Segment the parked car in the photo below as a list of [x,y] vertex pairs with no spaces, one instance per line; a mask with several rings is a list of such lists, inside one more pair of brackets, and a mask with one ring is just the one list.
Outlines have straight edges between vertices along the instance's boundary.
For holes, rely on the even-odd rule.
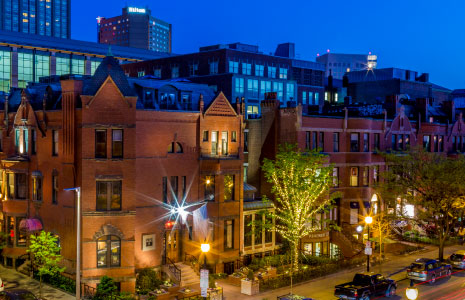
[[444,263],[434,259],[420,258],[410,265],[407,270],[407,278],[415,281],[419,281],[428,282],[431,284],[435,283],[436,279],[442,277],[450,277],[452,273],[452,268],[450,264]]
[[383,296],[390,297],[396,294],[397,285],[395,281],[391,279],[387,279],[380,274],[376,274],[372,272],[364,272],[362,273],[358,273],[354,275],[353,281],[347,283],[341,284],[336,286],[334,295],[339,299],[362,300],[368,300],[373,297],[378,296]]
[[0,292],[0,300],[38,300],[38,298],[31,292],[27,290],[23,289],[12,289]]
[[1,278],[0,279],[0,292],[4,291],[4,284]]
[[454,252],[449,258],[449,262],[450,262],[453,268],[461,269],[465,269],[465,250],[461,250]]

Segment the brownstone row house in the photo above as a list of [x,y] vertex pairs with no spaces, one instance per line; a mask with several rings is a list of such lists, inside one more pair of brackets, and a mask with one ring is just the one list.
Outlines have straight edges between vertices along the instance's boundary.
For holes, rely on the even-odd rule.
[[[17,267],[26,260],[27,235],[42,228],[59,236],[67,272],[72,274],[75,268],[76,250],[76,201],[74,192],[63,190],[74,187],[82,187],[82,282],[93,287],[104,274],[113,277],[123,291],[134,291],[136,273],[138,269],[182,262],[189,255],[200,258],[200,243],[209,242],[212,250],[207,255],[208,266],[216,272],[221,272],[233,265],[239,257],[243,170],[243,108],[241,103],[232,106],[222,93],[215,95],[207,85],[144,79],[128,79],[115,58],[107,56],[92,77],[72,76],[57,82],[30,85],[27,89],[14,91],[5,101],[1,117],[1,172],[0,177],[3,230],[9,233],[8,245],[2,252],[2,262],[11,267]],[[175,212],[181,206],[206,202],[209,231],[204,234],[193,230],[192,212],[199,208],[200,204],[186,208],[185,220]]]
[[[263,175],[260,168],[263,158],[273,158],[277,151],[279,143],[296,143],[302,149],[318,149],[329,156],[329,162],[334,165],[333,176],[335,177],[333,191],[340,191],[341,197],[337,199],[333,208],[320,215],[320,219],[328,219],[343,228],[342,232],[330,231],[327,225],[320,225],[320,230],[301,240],[301,251],[307,254],[314,255],[336,256],[341,254],[345,257],[351,257],[363,251],[363,235],[356,232],[356,227],[363,223],[363,217],[367,214],[375,214],[384,209],[394,210],[399,207],[386,207],[374,188],[385,168],[385,164],[380,153],[386,151],[401,151],[409,147],[422,146],[429,151],[453,155],[465,151],[465,127],[460,109],[456,109],[454,101],[445,101],[435,106],[433,99],[418,99],[413,101],[396,96],[388,97],[384,104],[327,106],[321,114],[304,110],[302,106],[290,103],[284,108],[274,93],[270,93],[265,101],[261,103],[262,116],[257,119],[248,119],[245,132],[244,163],[247,183],[258,188],[255,197],[265,194],[270,196],[270,188]],[[413,217],[415,209],[411,204],[398,202],[397,206],[401,206]]]
[[[177,266],[181,273],[181,284],[186,265],[181,264],[193,259],[202,262],[204,257],[200,252],[200,243],[209,242],[212,247],[206,258],[211,271],[231,273],[245,260],[274,253],[279,247],[279,240],[272,230],[255,230],[249,224],[258,218],[265,222],[275,222],[258,212],[272,207],[260,201],[260,197],[270,191],[259,168],[264,157],[273,158],[280,143],[298,143],[300,148],[320,148],[334,165],[334,190],[341,191],[341,197],[325,216],[342,227],[343,232],[333,232],[323,225],[320,230],[302,240],[301,250],[308,254],[350,257],[359,251],[355,229],[364,214],[386,209],[373,188],[385,166],[378,151],[401,150],[408,145],[422,145],[429,150],[451,154],[465,150],[465,130],[461,114],[457,119],[454,103],[445,101],[440,107],[432,105],[430,99],[412,101],[391,97],[382,105],[351,105],[326,107],[321,113],[308,111],[301,104],[281,103],[274,93],[268,93],[266,100],[261,102],[261,117],[244,121],[245,103],[237,98],[234,104],[220,92],[216,94],[206,85],[177,80],[170,81],[145,78],[128,78],[112,56],[107,56],[92,76],[69,76],[55,82],[31,84],[25,90],[13,90],[0,111],[1,128],[0,145],[0,190],[3,231],[9,234],[7,247],[3,250],[0,262],[11,267],[19,267],[26,259],[27,235],[42,229],[52,232],[59,237],[67,273],[73,276],[76,258],[76,198],[74,193],[63,189],[77,187],[82,188],[82,282],[93,287],[104,274],[113,277],[123,291],[134,291],[136,272],[145,267]],[[201,230],[193,216],[204,203],[209,224],[206,231]]]

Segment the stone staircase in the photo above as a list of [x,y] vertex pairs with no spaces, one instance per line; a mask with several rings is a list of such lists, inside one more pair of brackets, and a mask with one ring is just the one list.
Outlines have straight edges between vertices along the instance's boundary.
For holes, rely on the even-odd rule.
[[32,267],[31,262],[28,260],[25,261],[25,262],[18,267],[17,268],[16,270],[21,273],[25,275],[29,276],[31,275]]
[[181,287],[188,286],[199,285],[200,283],[200,278],[198,274],[196,273],[192,267],[188,265],[181,262],[177,263],[174,264],[181,270],[181,281],[180,285]]

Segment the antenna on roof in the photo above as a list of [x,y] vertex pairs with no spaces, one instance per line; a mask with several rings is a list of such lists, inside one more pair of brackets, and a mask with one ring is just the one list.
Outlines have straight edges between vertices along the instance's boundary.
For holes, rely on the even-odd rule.
[[105,56],[113,56],[111,49],[111,45],[109,45],[107,55]]

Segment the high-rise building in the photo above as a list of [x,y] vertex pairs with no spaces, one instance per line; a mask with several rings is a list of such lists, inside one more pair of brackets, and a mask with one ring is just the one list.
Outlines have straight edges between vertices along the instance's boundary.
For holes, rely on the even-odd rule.
[[98,41],[99,43],[116,45],[147,49],[159,52],[171,52],[172,38],[172,25],[166,22],[151,16],[151,12],[148,8],[128,7],[122,8],[122,15],[110,18],[98,17],[97,19]]
[[326,67],[326,77],[332,75],[334,79],[342,79],[345,73],[353,71],[368,70],[375,69],[377,66],[377,55],[371,54],[371,51],[368,55],[360,54],[349,54],[329,53],[329,52],[323,55],[317,55],[316,61],[325,65]]
[[71,38],[71,0],[0,0],[0,29],[5,30],[19,32],[64,38]]

